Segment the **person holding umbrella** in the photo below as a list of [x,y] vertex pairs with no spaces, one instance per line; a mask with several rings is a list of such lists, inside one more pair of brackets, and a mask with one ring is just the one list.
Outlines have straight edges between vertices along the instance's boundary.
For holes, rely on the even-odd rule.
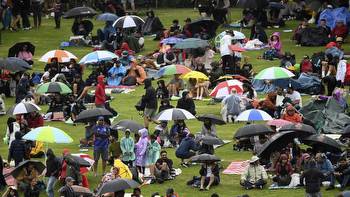
[[212,123],[211,119],[205,119],[203,122],[201,133],[201,135],[205,136],[207,135],[211,136],[216,137],[217,135],[215,124]]
[[109,138],[108,140],[109,134],[109,130],[105,125],[104,116],[99,116],[98,119],[97,124],[93,127],[94,133],[94,161],[95,159],[94,168],[94,175],[96,178],[97,174],[97,168],[99,159],[101,156],[102,162],[102,171],[104,175],[106,168],[106,163],[108,159],[108,152]]
[[215,162],[208,162],[210,163],[206,163],[202,164],[202,166],[199,172],[201,176],[200,191],[203,191],[205,186],[205,190],[209,190],[211,186],[218,185],[220,182],[220,170],[218,164]]
[[255,156],[252,156],[251,160],[250,158],[250,163],[241,176],[241,179],[240,183],[244,188],[248,190],[250,189],[257,188],[262,189],[263,187],[267,182],[268,177],[264,167],[259,164],[259,157]]
[[125,136],[121,139],[120,146],[122,153],[122,159],[123,163],[124,163],[130,167],[134,166],[133,165],[133,161],[135,160],[134,145],[134,141],[130,136],[130,131],[131,130],[127,129],[125,131]]

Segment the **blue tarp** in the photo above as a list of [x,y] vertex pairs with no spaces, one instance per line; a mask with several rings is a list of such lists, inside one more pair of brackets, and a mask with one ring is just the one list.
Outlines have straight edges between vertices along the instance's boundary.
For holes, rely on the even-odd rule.
[[317,86],[320,86],[321,82],[321,78],[320,80],[317,76],[310,75],[305,73],[301,73],[301,75],[299,77],[297,81],[300,85],[301,90],[302,89],[306,89]]
[[350,23],[350,12],[344,7],[339,7],[341,8],[331,9],[326,9],[322,12],[321,12],[318,23],[319,24],[321,19],[325,19],[327,22],[327,24],[332,30],[335,26],[336,21],[343,21],[345,25]]

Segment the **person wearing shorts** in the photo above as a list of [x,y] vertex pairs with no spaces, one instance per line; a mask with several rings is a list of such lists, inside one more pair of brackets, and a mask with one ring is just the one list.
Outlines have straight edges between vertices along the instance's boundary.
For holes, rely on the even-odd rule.
[[102,161],[102,171],[104,175],[106,168],[106,163],[108,160],[108,155],[109,135],[109,131],[107,127],[105,126],[104,122],[104,118],[105,117],[102,116],[98,117],[98,119],[97,123],[94,127],[93,129],[94,135],[94,173],[95,177],[97,176],[97,172],[98,162],[101,157]]
[[135,4],[134,0],[121,0],[121,1],[123,5],[124,10],[127,10],[127,3],[128,1],[131,5],[132,12],[133,11],[135,11]]

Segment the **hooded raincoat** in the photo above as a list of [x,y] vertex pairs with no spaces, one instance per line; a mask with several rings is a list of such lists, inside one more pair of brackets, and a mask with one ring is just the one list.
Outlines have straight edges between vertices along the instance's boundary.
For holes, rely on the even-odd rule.
[[120,85],[123,78],[126,74],[126,68],[121,64],[118,66],[113,66],[113,67],[109,69],[108,74],[109,76],[107,82],[109,86],[116,86]]
[[140,166],[144,167],[146,164],[146,157],[148,142],[148,130],[146,129],[141,129],[140,131],[139,129],[140,138],[136,145],[136,166]]
[[106,100],[105,87],[104,81],[104,77],[103,75],[99,75],[97,79],[98,83],[96,87],[95,94],[95,105],[100,106],[100,105],[104,105]]
[[122,151],[122,161],[131,161],[135,160],[134,145],[134,140],[130,137],[122,137],[120,147]]

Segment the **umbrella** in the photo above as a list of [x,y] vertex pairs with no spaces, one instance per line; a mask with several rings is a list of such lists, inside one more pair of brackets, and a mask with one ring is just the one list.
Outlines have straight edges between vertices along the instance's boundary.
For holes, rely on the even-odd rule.
[[176,49],[189,49],[204,48],[208,46],[210,46],[209,45],[208,41],[197,38],[187,38],[182,41],[177,43],[174,47]]
[[212,114],[204,114],[206,115],[202,115],[197,118],[200,121],[210,120],[212,124],[223,125],[227,123],[220,117]]
[[189,112],[186,110],[178,108],[174,108],[170,109],[164,110],[157,115],[157,120],[164,121],[176,120],[180,120],[195,119],[195,116],[194,116]]
[[67,11],[63,16],[63,18],[67,18],[84,17],[91,17],[97,14],[97,13],[93,8],[82,6],[84,7],[76,7]]
[[[236,40],[242,40],[246,39],[246,36],[241,32],[237,31],[233,31],[234,33],[233,39]],[[219,35],[216,36],[214,42],[215,40],[215,45],[218,49],[220,46],[220,41],[222,37],[226,35],[226,31],[221,32]]]
[[9,57],[1,61],[0,62],[0,69],[8,70],[12,72],[16,72],[25,71],[32,68],[31,65],[30,65],[25,61],[16,57]]
[[247,125],[238,129],[234,136],[234,138],[239,139],[239,138],[243,138],[255,136],[268,134],[270,133],[274,133],[274,131],[270,128],[265,125],[261,124],[251,124]]
[[269,2],[269,4],[268,8],[271,9],[277,9],[275,10],[285,9],[285,7],[282,3],[278,2]]
[[225,76],[221,76],[216,80],[218,81],[223,80],[227,80],[234,79],[238,80],[242,82],[250,83],[248,79],[247,78],[240,75],[223,75]]
[[236,117],[236,121],[265,121],[272,120],[272,118],[269,114],[264,111],[255,109],[249,109],[251,110],[246,110],[239,114],[237,118]]
[[33,165],[36,170],[37,170],[39,175],[42,174],[46,167],[45,166],[41,161],[31,160],[25,160],[18,164],[18,165],[10,174],[16,179],[23,171],[23,169],[30,165]]
[[317,133],[316,131],[312,126],[300,123],[294,124],[296,123],[292,123],[287,125],[286,125],[280,128],[279,131],[295,131],[298,135],[299,136],[307,136],[312,135]]
[[119,57],[115,54],[109,51],[103,50],[99,50],[90,53],[84,56],[79,62],[79,64],[86,64],[97,63],[103,61],[109,61],[113,59],[118,58]]
[[188,26],[189,29],[192,34],[195,35],[195,34],[203,32],[204,29],[209,35],[209,38],[211,38],[215,36],[215,33],[219,25],[219,23],[214,20],[213,20],[209,18],[203,18],[198,20],[197,20],[190,23]]
[[37,87],[36,92],[39,93],[43,94],[48,93],[53,93],[68,94],[72,92],[72,90],[65,84],[61,82],[48,82],[43,84],[42,84]]
[[81,195],[85,197],[88,196],[93,196],[93,194],[88,188],[76,185],[72,185],[74,186],[71,186],[74,192],[75,193],[79,195],[79,196]]
[[199,155],[193,156],[191,159],[192,162],[203,163],[207,163],[220,161],[222,160],[218,157],[214,155],[206,154],[201,154]]
[[182,41],[184,39],[180,38],[174,37],[171,37],[163,39],[160,43],[168,45],[174,44],[178,44],[177,43]]
[[25,45],[27,46],[27,50],[31,52],[33,56],[35,52],[35,46],[30,42],[20,42],[18,43],[17,43],[10,48],[8,52],[8,57],[17,57],[18,53],[22,50]]
[[97,16],[97,20],[106,21],[111,21],[113,22],[117,20],[118,18],[118,16],[114,14],[110,13],[105,13],[101,14]]
[[255,77],[255,79],[264,80],[282,79],[294,77],[295,76],[293,73],[286,69],[281,67],[271,67],[267,68],[258,73]]
[[133,15],[128,15],[119,18],[114,22],[113,27],[118,28],[130,28],[134,27],[141,26],[145,23],[143,19],[137,16]]
[[303,144],[309,145],[313,147],[317,150],[319,150],[329,152],[333,152],[337,153],[342,151],[341,148],[342,145],[340,144],[335,140],[325,135],[321,134],[313,134],[315,135],[308,136],[308,137],[301,140]]
[[267,125],[272,126],[281,127],[292,123],[289,121],[288,121],[281,119],[272,119],[274,120],[269,120],[267,123]]
[[210,136],[205,136],[198,139],[201,140],[203,144],[212,145],[223,145],[224,143],[225,142],[221,139],[216,137]]
[[122,120],[120,121],[116,124],[112,126],[112,129],[121,129],[125,131],[127,129],[128,129],[132,132],[138,132],[139,130],[144,128],[144,126],[134,121],[130,120]]
[[266,0],[238,0],[235,6],[235,7],[244,8],[257,9],[261,9],[265,8],[268,4],[268,1]]
[[187,74],[183,75],[182,76],[183,79],[187,79],[187,80],[191,78],[196,79],[209,80],[209,79],[204,73],[197,71],[193,71],[189,72]]
[[29,113],[42,110],[41,109],[41,108],[35,104],[30,102],[21,102],[11,107],[7,112],[8,116],[9,115],[26,114]]
[[228,80],[220,83],[214,88],[210,94],[211,97],[218,98],[222,98],[227,96],[230,95],[232,90],[235,89],[239,95],[243,93],[243,83],[237,80]]
[[128,179],[118,178],[113,180],[112,180],[105,183],[101,186],[97,193],[97,196],[99,196],[103,194],[113,192],[125,190],[131,188],[135,188],[139,186],[139,185],[136,181]]
[[69,154],[65,156],[64,157],[64,161],[65,159],[68,163],[72,163],[76,162],[79,166],[84,167],[88,167],[92,166],[91,163],[83,158],[82,158],[79,156],[74,155],[70,154]]
[[77,57],[68,51],[62,50],[51,50],[43,55],[39,60],[39,61],[43,62],[50,63],[52,58],[57,58],[59,63],[66,63],[70,61],[70,59],[78,59]]
[[229,47],[232,51],[237,52],[245,52],[246,50],[238,45],[239,44],[234,44],[236,45],[229,45]]
[[266,142],[258,153],[257,156],[261,157],[262,158],[269,158],[270,154],[276,151],[280,151],[282,149],[287,147],[285,146],[289,143],[293,142],[293,141],[295,137],[295,132],[293,131],[286,131],[284,132],[280,132],[274,135]]
[[72,143],[73,141],[73,139],[67,134],[63,131],[57,128],[48,126],[41,126],[43,127],[38,127],[32,130],[23,136],[23,139],[34,141],[36,140],[37,141],[49,143]]
[[87,122],[96,121],[96,119],[100,116],[102,116],[106,118],[110,118],[114,116],[113,115],[111,112],[104,108],[93,108],[95,109],[82,110],[84,111],[80,112],[75,121],[76,122]]
[[296,80],[288,78],[286,79],[280,79],[274,80],[272,81],[273,85],[277,86],[275,87],[280,87],[286,89],[289,87],[293,87],[295,89],[301,89],[303,88],[301,84],[301,83]]
[[160,68],[161,69],[157,72],[157,76],[161,77],[162,76],[167,75],[182,74],[186,74],[192,71],[191,69],[183,65],[176,64],[178,65],[171,65]]

